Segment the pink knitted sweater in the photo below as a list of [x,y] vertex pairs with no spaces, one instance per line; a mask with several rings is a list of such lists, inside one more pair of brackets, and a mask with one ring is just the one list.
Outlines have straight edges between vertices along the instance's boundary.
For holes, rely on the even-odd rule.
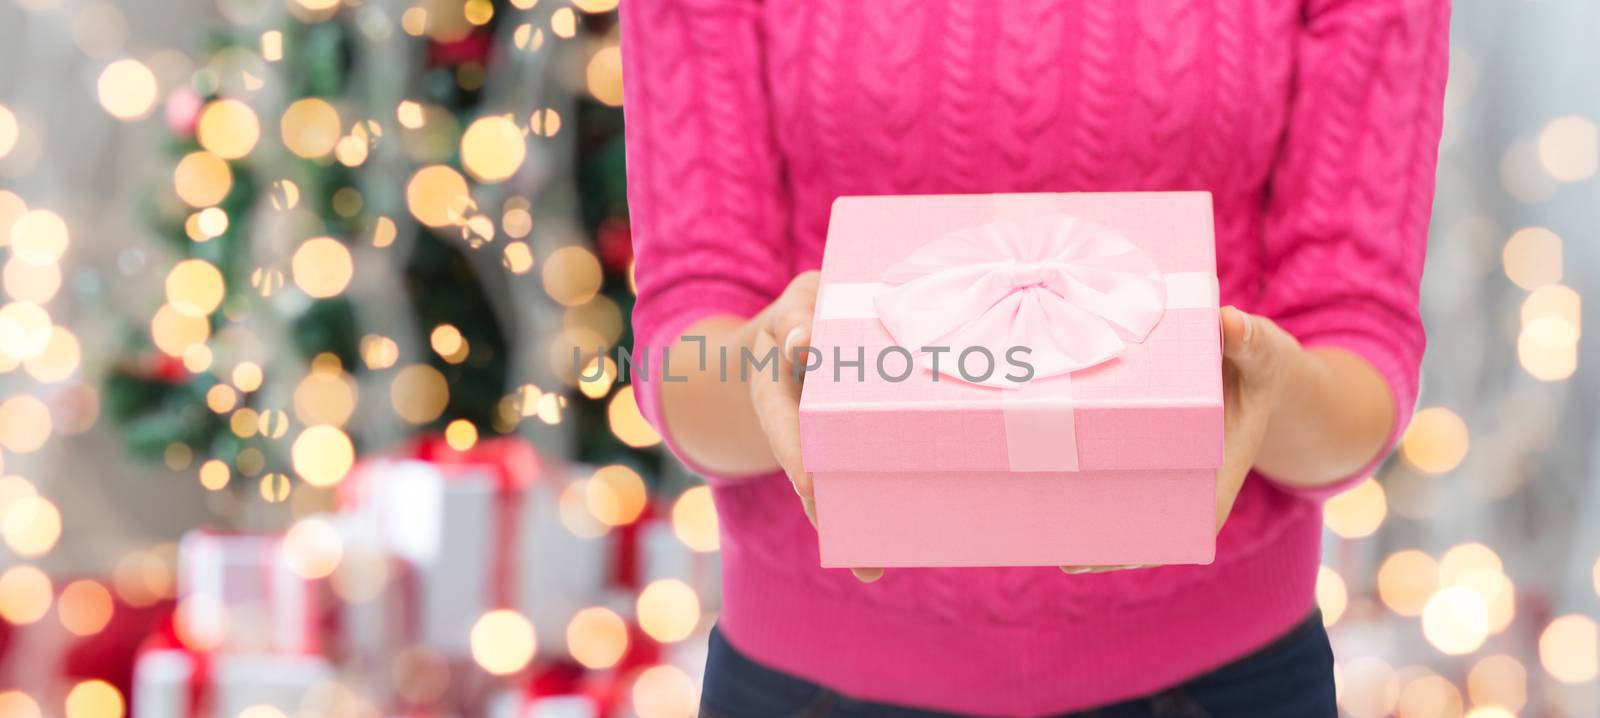
[[[640,349],[668,346],[689,324],[712,315],[752,316],[798,272],[820,266],[831,201],[842,195],[1058,191],[1207,190],[1213,192],[1222,300],[1275,319],[1306,344],[1340,346],[1363,356],[1386,377],[1397,401],[1396,434],[1410,419],[1424,337],[1417,311],[1447,63],[1446,0],[1006,0],[626,0],[621,4],[629,191],[637,264],[636,341]],[[731,643],[757,661],[860,698],[984,715],[1042,714],[1086,707],[1152,692],[1247,654],[1304,618],[1313,607],[1323,498],[1251,475],[1220,537],[1215,563],[1071,577],[1055,569],[893,570],[873,585],[859,584],[847,571],[819,569],[815,535],[785,477],[709,475],[721,523],[725,598],[720,624]],[[642,409],[663,433],[656,385],[636,376]]]

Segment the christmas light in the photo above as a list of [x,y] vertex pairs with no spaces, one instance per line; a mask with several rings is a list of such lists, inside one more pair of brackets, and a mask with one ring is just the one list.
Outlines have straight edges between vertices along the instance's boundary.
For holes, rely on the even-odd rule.
[[585,248],[574,246],[565,246],[554,250],[543,264],[542,279],[546,292],[557,302],[567,307],[586,303],[600,290],[603,279],[602,268],[594,254]]
[[178,312],[192,316],[206,316],[219,306],[224,296],[225,288],[223,276],[215,266],[202,259],[189,259],[177,263],[168,274],[165,283],[167,301]]
[[324,425],[305,428],[293,443],[291,453],[292,463],[297,474],[310,485],[322,487],[331,486],[341,481],[353,466],[355,457],[353,444],[345,433],[336,427]]
[[698,701],[698,691],[692,679],[679,668],[669,665],[656,665],[648,668],[641,672],[634,682],[630,694],[633,711],[641,718],[692,718],[695,714]]
[[1326,526],[1338,536],[1349,539],[1362,538],[1373,534],[1381,525],[1387,513],[1387,505],[1385,493],[1381,485],[1374,479],[1369,477],[1349,490],[1330,499],[1324,505],[1324,521]]
[[1418,469],[1428,474],[1441,474],[1452,470],[1458,466],[1467,453],[1469,441],[1467,425],[1457,414],[1445,407],[1429,407],[1416,412],[1402,439],[1401,446],[1402,453],[1406,460]]
[[136,60],[124,59],[110,63],[101,73],[97,82],[98,97],[103,108],[115,118],[125,121],[137,120],[148,116],[156,101],[158,89],[156,77],[149,68]]
[[623,89],[622,60],[620,47],[616,45],[608,45],[598,50],[590,59],[586,69],[587,90],[601,103],[609,106],[620,107],[623,101]]
[[314,517],[297,521],[286,531],[280,548],[285,563],[294,574],[309,580],[324,578],[332,574],[338,567],[344,552],[343,541],[337,529],[325,520]]
[[196,135],[201,146],[213,154],[224,159],[238,159],[249,155],[256,145],[260,136],[260,126],[255,112],[246,104],[238,100],[224,98],[207,103],[198,117]]
[[605,607],[589,607],[576,613],[567,627],[566,636],[568,649],[575,660],[590,669],[601,670],[615,666],[627,650],[629,641],[627,627],[620,616]]
[[36,209],[23,212],[12,222],[8,241],[15,258],[32,265],[54,264],[63,256],[69,243],[68,227],[59,215],[49,210]]
[[1562,238],[1547,228],[1535,226],[1521,229],[1513,233],[1503,248],[1502,259],[1506,276],[1523,289],[1532,290],[1542,286],[1559,282],[1562,278],[1563,266]]
[[694,551],[704,553],[718,551],[720,547],[719,526],[710,488],[702,485],[686,489],[673,504],[672,521],[674,532],[678,539]]
[[677,579],[661,579],[648,584],[640,593],[636,602],[636,613],[639,626],[646,634],[660,642],[667,643],[683,640],[693,632],[700,620],[700,608],[698,598],[691,587]]
[[1538,645],[1540,661],[1546,672],[1560,682],[1572,684],[1584,683],[1595,680],[1600,673],[1600,632],[1593,618],[1579,614],[1571,614],[1558,617],[1550,622],[1540,634]]
[[1411,548],[1391,554],[1380,566],[1377,576],[1377,586],[1380,599],[1392,610],[1402,616],[1419,616],[1430,596],[1436,591],[1439,584],[1437,563],[1425,553]]
[[19,125],[15,115],[8,107],[0,104],[0,158],[4,158],[15,147],[19,137]]
[[1459,716],[1462,710],[1462,699],[1459,689],[1448,680],[1435,674],[1430,673],[1415,678],[1407,682],[1401,691],[1397,702],[1395,715],[1399,718],[1415,718],[1449,716]]
[[410,423],[419,425],[430,423],[442,414],[449,401],[449,386],[443,375],[436,368],[423,364],[413,364],[398,371],[391,385],[389,397],[391,405],[398,416]]
[[80,636],[88,636],[100,632],[112,619],[114,608],[111,593],[100,582],[85,579],[71,582],[62,591],[57,603],[58,618],[62,626],[70,633]]
[[77,683],[68,693],[65,702],[65,718],[122,718],[126,709],[124,700],[120,692],[115,687],[103,680],[94,679]]
[[1348,603],[1348,594],[1345,582],[1336,571],[1326,566],[1319,566],[1315,587],[1316,600],[1322,616],[1324,626],[1330,626],[1337,622],[1344,612]]
[[232,173],[227,163],[219,157],[207,151],[196,151],[181,159],[174,170],[174,184],[176,192],[181,200],[194,207],[201,208],[219,204],[232,189]]
[[0,691],[0,716],[6,716],[6,718],[43,718],[37,702],[28,694],[15,689],[11,690]]
[[28,374],[36,381],[42,384],[58,383],[67,380],[78,370],[82,355],[81,346],[75,335],[63,327],[53,326],[50,331],[49,339],[43,349],[37,354],[24,360],[23,365]]
[[500,609],[486,613],[475,622],[470,632],[470,649],[475,662],[485,670],[494,675],[507,675],[521,670],[531,661],[535,654],[536,643],[533,625],[523,615],[508,609]]
[[1513,712],[1521,711],[1527,702],[1527,675],[1524,666],[1511,656],[1499,654],[1484,657],[1474,664],[1468,675],[1467,688],[1469,699],[1474,705],[1496,705]]
[[52,419],[48,407],[36,397],[24,394],[10,397],[0,403],[0,446],[10,452],[22,454],[34,452],[41,448],[52,433]]
[[210,337],[210,325],[206,318],[184,314],[170,305],[162,305],[151,320],[151,337],[157,348],[172,357],[181,357],[191,345],[204,343]]
[[1579,182],[1593,177],[1600,162],[1600,132],[1591,120],[1581,115],[1567,115],[1553,119],[1543,128],[1538,137],[1538,154],[1542,167],[1555,179],[1565,182]]
[[61,515],[55,504],[40,496],[26,496],[11,502],[0,520],[0,531],[8,548],[17,555],[24,558],[33,558],[47,553],[55,546],[61,535]]
[[0,618],[12,624],[23,625],[35,623],[45,616],[52,603],[52,583],[44,572],[31,565],[13,565],[0,574]]
[[420,169],[413,175],[406,188],[407,206],[417,220],[430,227],[446,227],[461,222],[467,212],[473,205],[465,179],[453,169],[444,165],[430,165]]
[[331,104],[319,98],[310,97],[297,100],[286,108],[280,120],[280,135],[284,145],[289,151],[302,158],[313,159],[327,155],[332,152],[341,135],[341,122],[338,112]]
[[340,241],[327,237],[307,239],[295,252],[291,261],[293,280],[302,291],[315,298],[325,298],[338,295],[348,286],[354,274],[353,259],[349,251]]
[[1439,590],[1429,599],[1422,612],[1422,624],[1424,636],[1435,648],[1448,655],[1462,655],[1476,651],[1489,636],[1489,620],[1488,609],[1483,600],[1471,590],[1457,586],[1450,586]]
[[590,513],[603,523],[613,527],[629,524],[637,520],[644,510],[649,499],[643,479],[634,471],[626,466],[614,464],[598,468],[586,483],[585,500]]
[[661,443],[661,437],[644,418],[635,401],[633,388],[630,384],[618,390],[610,402],[608,413],[610,426],[614,434],[626,445],[636,448],[653,446]]

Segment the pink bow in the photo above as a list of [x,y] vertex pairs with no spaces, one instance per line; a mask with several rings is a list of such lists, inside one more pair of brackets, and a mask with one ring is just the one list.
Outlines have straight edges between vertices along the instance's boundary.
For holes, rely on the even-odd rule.
[[1063,374],[1099,364],[1120,355],[1129,341],[1142,342],[1164,316],[1167,286],[1159,269],[1143,250],[1116,232],[1064,214],[1052,214],[1019,220],[1005,219],[949,234],[923,246],[885,272],[882,281],[895,286],[874,298],[880,320],[898,344],[919,355],[920,347],[945,346],[953,351],[940,366],[940,372],[960,380],[954,361],[965,347],[985,347],[995,356],[997,371],[983,384],[1015,388],[1007,379],[1006,352],[1012,347],[1026,347],[1032,351],[1025,357],[1040,378]]

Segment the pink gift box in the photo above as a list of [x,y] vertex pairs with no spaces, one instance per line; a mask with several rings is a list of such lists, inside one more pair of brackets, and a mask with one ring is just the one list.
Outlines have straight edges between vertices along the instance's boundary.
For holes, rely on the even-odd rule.
[[[804,464],[814,477],[823,567],[927,567],[1210,563],[1215,547],[1215,473],[1223,454],[1221,363],[1211,197],[1202,192],[843,197],[833,205],[812,340],[816,349],[799,408]],[[1044,234],[1065,236],[1045,257],[1052,261],[1100,244],[1117,254],[1111,264],[1147,268],[1135,282],[1113,277],[1109,286],[1137,285],[1143,289],[1113,292],[1111,306],[1097,300],[1077,304],[1110,317],[1141,304],[1148,324],[1109,341],[1101,319],[1065,309],[1067,321],[1024,320],[1024,338],[1055,331],[1065,353],[1093,353],[1083,345],[1112,342],[1114,355],[1077,370],[1015,382],[983,381],[981,356],[965,382],[950,369],[951,360],[968,345],[954,345],[935,373],[920,346],[907,346],[915,366],[903,380],[906,355],[882,350],[906,344],[885,325],[901,326],[883,295],[909,281],[891,271],[928,258],[930,245],[988,232],[1005,234],[1017,261],[998,270],[1023,293],[1048,291],[1059,284],[1030,285]],[[954,270],[953,293],[994,279],[971,274],[971,262]],[[923,292],[930,303],[909,305],[949,324],[940,296]],[[999,374],[1008,371],[1007,346],[987,346]],[[1041,337],[1028,356],[1048,362],[1048,338]],[[865,370],[835,363],[865,356]],[[993,314],[962,326],[996,321]]]

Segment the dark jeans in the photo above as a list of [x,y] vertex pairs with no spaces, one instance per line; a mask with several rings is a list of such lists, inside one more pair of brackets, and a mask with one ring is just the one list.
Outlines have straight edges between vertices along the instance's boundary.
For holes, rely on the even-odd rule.
[[[1319,613],[1314,612],[1308,619],[1269,645],[1244,658],[1172,688],[1141,698],[1071,715],[1084,718],[1335,718],[1336,714],[1332,650]],[[701,711],[702,718],[947,718],[947,714],[851,699],[829,689],[757,664],[736,651],[714,628],[710,637]]]

